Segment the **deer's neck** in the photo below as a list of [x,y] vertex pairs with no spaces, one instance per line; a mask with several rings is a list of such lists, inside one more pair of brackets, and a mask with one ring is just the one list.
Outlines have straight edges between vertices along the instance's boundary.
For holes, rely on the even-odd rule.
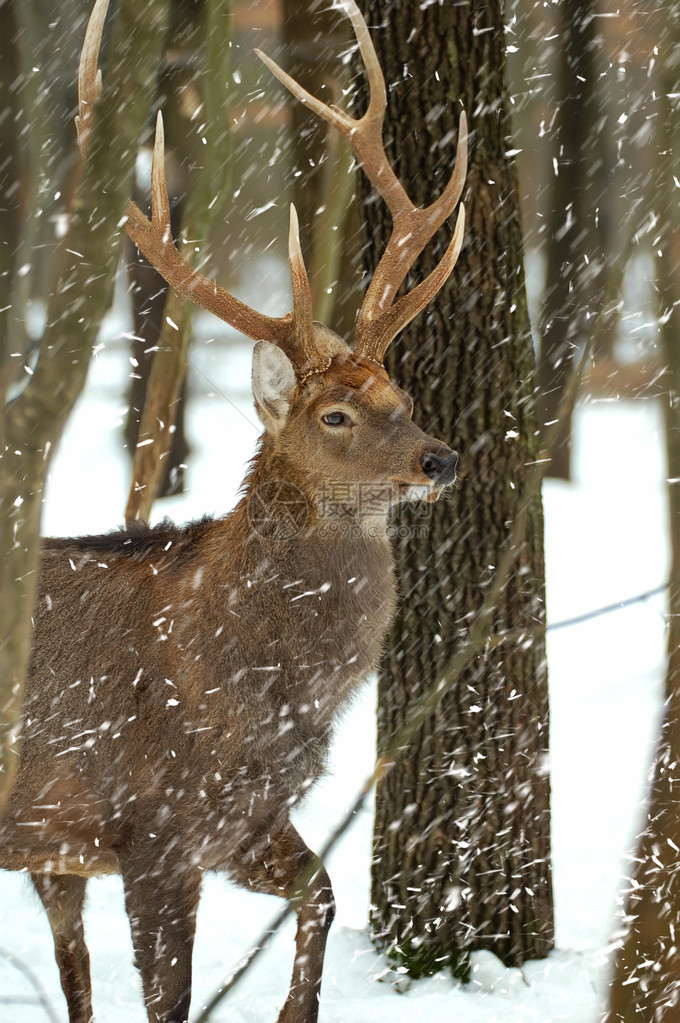
[[257,589],[266,588],[271,599],[297,612],[307,606],[306,600],[292,602],[291,595],[317,593],[327,616],[324,628],[331,628],[334,620],[345,630],[349,622],[364,623],[380,645],[396,603],[392,550],[386,531],[386,514],[381,529],[369,530],[343,508],[338,516],[320,514],[318,496],[307,479],[299,479],[272,451],[266,439],[252,462],[243,497],[233,514],[232,535],[239,551],[240,579],[234,582],[242,589],[245,573],[248,583]]
[[252,541],[258,537],[274,543],[284,543],[302,539],[308,546],[320,541],[328,547],[367,543],[384,550],[391,561],[390,547],[387,537],[388,503],[380,487],[323,480],[316,477],[313,471],[303,474],[274,451],[272,442],[265,433],[246,478],[244,496],[237,510],[244,532],[249,533]]
[[[381,659],[385,636],[397,602],[391,550],[387,536],[374,536],[352,529],[329,531],[326,523],[309,504],[309,492],[303,481],[291,475],[263,444],[251,466],[242,500],[227,521],[214,531],[208,543],[215,544],[213,551],[207,551],[221,603],[213,608],[215,636],[231,635],[232,646],[227,648],[225,675],[239,678],[239,687],[225,687],[227,700],[236,692],[240,701],[252,699],[252,715],[262,732],[262,706],[274,706],[272,721],[278,722],[284,709],[296,726],[281,738],[277,731],[271,743],[294,743],[296,749],[307,750],[298,769],[291,768],[291,786],[319,773],[336,713]],[[225,553],[223,542],[226,528],[230,549]],[[223,601],[228,603],[227,629]]]

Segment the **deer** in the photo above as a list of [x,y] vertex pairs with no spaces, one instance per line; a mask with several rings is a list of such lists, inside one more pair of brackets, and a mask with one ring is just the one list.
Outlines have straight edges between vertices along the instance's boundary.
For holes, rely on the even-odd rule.
[[[171,237],[161,117],[156,125],[150,218],[130,201],[125,229],[144,256],[176,290],[253,339],[252,390],[263,431],[233,511],[185,525],[132,523],[107,535],[45,539],[34,616],[34,639],[24,711],[20,767],[0,833],[0,868],[28,872],[48,916],[70,1023],[93,1020],[89,958],[81,919],[88,877],[120,873],[149,1023],[187,1023],[190,1007],[195,920],[204,871],[223,871],[244,888],[289,899],[297,915],[292,981],[277,1023],[317,1023],[326,938],[335,912],[329,875],[293,826],[289,814],[323,772],[335,721],[379,661],[398,598],[387,519],[398,503],[436,499],[456,480],[457,453],[413,423],[413,400],[389,377],[383,361],[390,342],[433,298],[452,272],[463,242],[467,136],[465,113],[461,113],[454,170],[441,195],[427,208],[415,207],[390,164],[382,141],[387,90],[370,33],[355,0],[340,0],[356,35],[368,82],[367,109],[358,119],[318,101],[263,53],[261,60],[295,97],[339,131],[392,215],[392,232],[363,298],[351,345],[314,318],[295,211],[291,206],[289,248],[293,311],[279,318],[259,314],[186,263]],[[107,0],[96,0],[84,41],[80,70],[79,142],[84,156],[101,79],[96,66]],[[436,269],[409,291],[398,294],[413,263],[458,205],[451,241]]]

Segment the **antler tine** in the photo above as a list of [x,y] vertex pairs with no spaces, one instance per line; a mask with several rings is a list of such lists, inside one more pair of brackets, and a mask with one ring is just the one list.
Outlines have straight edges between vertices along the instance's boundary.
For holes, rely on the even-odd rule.
[[[461,110],[454,168],[447,184],[438,199],[430,206],[401,213],[394,217],[392,234],[375,270],[357,317],[355,351],[372,359],[376,358],[375,351],[379,350],[381,359],[398,332],[410,322],[438,292],[453,270],[455,259],[442,281],[422,304],[419,298],[424,294],[419,285],[399,300],[401,326],[394,330],[392,308],[400,287],[414,263],[429,241],[453,212],[462,192],[467,171],[467,121],[464,110]],[[439,266],[446,265],[450,254],[455,251],[457,260],[462,244],[462,233],[459,244],[455,244],[458,228],[463,229],[464,221],[459,218],[448,249]],[[437,269],[426,279],[434,281]]]
[[468,149],[468,134],[467,119],[464,109],[460,114],[457,146],[454,169],[446,186],[439,198],[429,207],[434,219],[441,218],[437,225],[438,228],[451,214],[462,194],[467,173]]
[[302,351],[310,365],[318,364],[318,355],[315,350],[314,338],[312,294],[301,249],[298,218],[295,206],[291,202],[290,211],[289,242],[289,262],[293,299],[293,317],[296,329],[296,335]]
[[[393,226],[392,233],[368,288],[358,315],[356,329],[356,348],[362,354],[363,337],[369,334],[376,338],[378,320],[389,311],[399,289],[412,265],[437,231],[452,213],[461,196],[467,172],[467,151],[468,141],[467,120],[465,112],[460,113],[458,139],[454,168],[448,182],[440,196],[430,206],[422,208],[405,208],[393,215]],[[422,309],[414,301],[412,315],[405,320],[400,330]],[[408,309],[408,302],[403,302],[403,308]],[[403,297],[408,299],[412,292]]]
[[349,142],[360,165],[373,185],[384,198],[393,215],[405,207],[410,209],[414,207],[388,161],[383,148],[382,134],[386,105],[386,91],[384,79],[375,49],[362,14],[354,0],[338,0],[339,5],[349,17],[355,32],[366,71],[369,88],[369,101],[367,109],[361,118],[355,119],[335,106],[327,105],[310,94],[274,61],[260,50],[255,51],[262,61],[280,82],[303,104],[338,130]]
[[356,119],[345,113],[334,105],[327,105],[312,95],[283,70],[274,60],[257,48],[254,51],[273,74],[297,99],[335,127],[347,136],[369,114],[371,119],[383,119],[386,107],[386,93],[384,81],[375,49],[363,17],[354,0],[338,0],[338,4],[348,16],[353,26],[368,78],[370,93],[368,110],[361,119]]
[[[170,208],[164,169],[164,133],[162,115],[158,113],[153,154],[151,189],[151,219],[147,218],[133,201],[128,202],[126,232],[146,258],[178,293],[231,325],[254,340],[266,340],[277,345],[288,355],[301,376],[325,362],[313,345],[311,295],[300,247],[295,210],[291,214],[290,264],[293,288],[294,313],[277,318],[267,316],[246,305],[193,268],[173,243],[171,231]],[[109,0],[96,0],[86,30],[79,67],[79,113],[75,120],[81,156],[85,159],[93,121],[94,106],[101,89],[101,74],[98,70],[99,51]]]
[[329,106],[317,99],[301,86],[271,58],[261,50],[255,47],[254,52],[278,80],[304,105],[338,129],[343,135],[348,136],[357,122],[338,108]]
[[166,241],[171,240],[171,226],[170,207],[165,172],[165,154],[164,123],[160,109],[157,114],[152,161],[151,186],[151,221],[157,223],[159,229],[163,234]]
[[381,365],[390,343],[403,328],[423,309],[442,287],[450,275],[456,263],[462,247],[465,230],[465,209],[462,203],[459,210],[453,235],[445,254],[432,272],[414,288],[389,307],[375,320],[365,319],[357,324],[355,338],[355,352]]
[[382,136],[386,104],[385,82],[368,28],[355,0],[337,0],[351,21],[359,44],[369,85],[369,101],[367,110],[361,118],[355,119],[335,107],[328,106],[311,95],[264,53],[256,51],[266,65],[294,96],[348,139],[359,164],[390,210],[393,221],[392,233],[363,301],[357,321],[355,337],[355,352],[375,360],[377,352],[382,357],[390,341],[424,306],[442,285],[452,270],[462,243],[464,219],[460,217],[447,252],[437,268],[425,281],[393,306],[398,291],[412,265],[436,232],[453,211],[461,196],[467,170],[467,124],[465,113],[461,112],[455,165],[449,181],[438,199],[426,208],[417,208],[408,196],[387,158]]
[[152,201],[151,220],[147,218],[132,200],[128,205],[126,230],[131,239],[145,257],[177,292],[254,340],[267,340],[280,346],[296,365],[302,369],[308,359],[308,352],[304,350],[302,360],[292,314],[277,318],[269,317],[252,309],[196,270],[186,261],[172,240],[170,224],[170,206],[164,171],[164,135],[162,115],[158,113],[153,157],[151,195]]
[[78,114],[75,118],[78,145],[83,159],[85,159],[91,130],[94,105],[101,92],[102,84],[101,72],[98,68],[99,53],[105,20],[110,0],[96,0],[88,22],[80,58],[78,76]]

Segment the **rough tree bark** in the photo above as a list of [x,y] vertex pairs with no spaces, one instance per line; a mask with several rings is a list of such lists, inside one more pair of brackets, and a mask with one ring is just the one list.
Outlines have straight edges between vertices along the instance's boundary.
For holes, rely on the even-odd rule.
[[655,211],[659,217],[659,232],[652,245],[657,255],[657,284],[659,299],[659,334],[665,366],[665,425],[671,553],[668,623],[668,654],[663,725],[656,755],[648,816],[633,862],[634,868],[624,914],[625,933],[615,966],[606,1023],[676,1023],[680,1007],[680,874],[677,867],[680,854],[680,262],[680,217],[674,173],[680,148],[680,114],[677,83],[680,72],[680,2],[674,0],[659,11],[659,30],[653,34],[659,45],[662,68],[655,132],[659,163],[655,177]]
[[[388,149],[401,179],[418,205],[430,202],[449,176],[461,102],[473,128],[467,192],[468,238],[452,278],[431,308],[402,334],[389,351],[389,371],[416,399],[416,419],[462,452],[462,488],[447,500],[400,516],[396,548],[402,600],[379,682],[379,748],[383,748],[425,688],[435,684],[481,603],[501,549],[509,536],[527,468],[538,453],[533,354],[525,294],[522,246],[513,160],[505,155],[512,145],[504,71],[504,31],[500,0],[482,0],[474,4],[423,5],[417,0],[386,5],[378,0],[363,3],[388,83]],[[470,950],[488,948],[509,965],[546,955],[553,945],[542,507],[538,498],[530,510],[528,531],[496,615],[494,633],[483,656],[477,658],[377,789],[373,862],[371,924],[376,942],[415,976],[450,966],[456,975],[465,977]],[[389,217],[382,206],[368,201],[366,241],[371,265],[380,257],[389,228]],[[420,260],[419,276],[432,270],[451,234],[448,227]]]
[[3,78],[6,90],[1,108],[3,118],[2,159],[3,175],[8,186],[6,197],[15,213],[14,228],[10,267],[3,267],[2,292],[11,287],[7,301],[2,302],[2,340],[12,353],[27,353],[31,345],[27,325],[26,306],[29,299],[49,295],[58,272],[54,255],[60,246],[55,224],[69,209],[76,175],[77,149],[74,142],[73,119],[76,85],[72,70],[78,61],[78,48],[88,16],[89,0],[64,0],[57,7],[48,0],[5,0],[2,6],[3,30]]
[[11,789],[20,750],[20,725],[24,685],[30,649],[31,624],[39,550],[40,516],[44,483],[51,457],[69,413],[85,381],[90,354],[102,316],[109,306],[120,247],[122,219],[131,186],[133,164],[142,125],[146,117],[146,98],[156,70],[166,26],[168,0],[149,0],[142,9],[136,0],[120,0],[109,56],[117,72],[108,76],[72,214],[71,228],[64,244],[61,276],[47,306],[47,324],[39,347],[38,360],[23,391],[3,411],[0,442],[0,815]]

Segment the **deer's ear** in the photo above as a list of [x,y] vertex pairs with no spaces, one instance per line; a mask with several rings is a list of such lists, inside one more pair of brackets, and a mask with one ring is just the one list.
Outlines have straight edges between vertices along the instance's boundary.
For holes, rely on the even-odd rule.
[[275,430],[281,427],[284,423],[297,382],[295,370],[291,361],[279,347],[266,341],[260,341],[255,344],[253,355],[252,380],[253,391],[258,410],[265,426]]

